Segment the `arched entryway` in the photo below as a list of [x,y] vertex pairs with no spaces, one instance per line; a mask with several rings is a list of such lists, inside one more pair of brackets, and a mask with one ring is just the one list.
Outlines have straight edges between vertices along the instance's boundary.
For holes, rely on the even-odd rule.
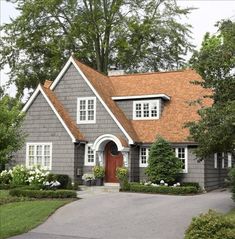
[[117,179],[116,176],[116,169],[123,166],[123,156],[121,152],[119,151],[118,150],[117,145],[112,141],[111,141],[106,144],[104,152],[105,156],[105,180],[106,182],[110,182],[114,183],[119,181]]
[[128,145],[125,141],[125,140],[119,138],[113,135],[108,134],[100,136],[96,139],[93,145],[93,149],[96,153],[98,155],[98,159],[97,164],[105,167],[105,181],[114,183],[118,181],[116,177],[116,169],[117,167],[121,167],[123,166],[128,167],[128,163],[129,149]]

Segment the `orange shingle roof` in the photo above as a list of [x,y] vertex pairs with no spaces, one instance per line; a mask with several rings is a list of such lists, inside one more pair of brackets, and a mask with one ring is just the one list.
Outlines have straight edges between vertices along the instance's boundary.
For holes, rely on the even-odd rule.
[[58,113],[63,120],[70,131],[76,140],[81,141],[85,141],[85,139],[84,137],[77,127],[75,123],[72,119],[69,114],[65,109],[61,103],[57,98],[54,92],[47,88],[50,82],[48,81],[47,80],[45,85],[41,87]]
[[[76,60],[75,61],[79,67],[115,116],[135,142],[152,143],[158,134],[171,142],[188,142],[189,130],[184,127],[185,123],[191,121],[195,121],[199,119],[197,112],[199,105],[189,106],[189,102],[199,99],[202,99],[204,95],[208,95],[209,91],[202,88],[201,86],[192,84],[191,81],[202,79],[194,70],[188,70],[168,72],[158,73],[152,73],[134,74],[108,77],[87,66]],[[129,120],[113,99],[111,98],[115,96],[129,96],[150,95],[152,94],[165,94],[171,97],[170,101],[166,101],[164,104],[164,109],[159,120]],[[203,100],[204,105],[210,105],[212,102],[208,98]]]
[[133,141],[138,142],[139,140],[137,135],[131,123],[127,118],[123,112],[118,106],[115,101],[113,101],[111,97],[115,94],[115,91],[109,78],[109,77],[106,76],[91,68],[80,62],[76,60],[75,61],[76,63],[81,70],[90,82],[94,88],[95,88],[99,95],[123,127],[132,139]]

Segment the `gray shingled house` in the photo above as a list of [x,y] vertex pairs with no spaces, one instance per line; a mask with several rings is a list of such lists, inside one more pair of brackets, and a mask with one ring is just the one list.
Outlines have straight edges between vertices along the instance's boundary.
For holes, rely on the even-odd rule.
[[[191,84],[192,80],[200,80],[200,76],[194,70],[189,70],[159,73],[150,73],[106,76],[81,63],[71,56],[67,63],[53,82],[46,81],[44,86],[39,85],[23,108],[26,115],[23,128],[27,135],[26,143],[22,150],[18,151],[15,156],[15,163],[30,165],[39,164],[55,173],[67,174],[74,180],[80,180],[83,174],[90,171],[94,165],[99,164],[105,166],[105,182],[117,182],[115,175],[116,168],[123,165],[129,168],[131,181],[139,181],[145,177],[144,172],[148,159],[149,147],[159,134],[170,142],[175,150],[176,155],[185,163],[181,179],[186,182],[199,182],[201,186],[207,190],[211,190],[223,185],[228,169],[233,164],[231,154],[214,155],[199,162],[193,153],[193,149],[198,145],[188,140],[189,132],[184,126],[185,122],[197,120],[198,116],[196,112],[198,106],[190,106],[188,102],[201,98],[207,92],[199,86]],[[203,101],[205,105],[212,104],[208,99]]]

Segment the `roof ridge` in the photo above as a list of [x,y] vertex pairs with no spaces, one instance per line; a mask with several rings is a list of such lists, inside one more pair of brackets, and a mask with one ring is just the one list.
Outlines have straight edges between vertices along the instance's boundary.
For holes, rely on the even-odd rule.
[[123,77],[130,76],[145,75],[162,74],[172,73],[181,72],[189,71],[193,71],[194,70],[190,68],[190,69],[179,70],[171,71],[157,72],[153,72],[133,73],[129,74],[119,75],[107,76],[110,78]]

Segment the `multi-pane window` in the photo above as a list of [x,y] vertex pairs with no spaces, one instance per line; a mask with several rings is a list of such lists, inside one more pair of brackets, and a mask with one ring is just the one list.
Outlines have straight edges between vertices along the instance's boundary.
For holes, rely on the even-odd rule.
[[96,98],[94,97],[86,97],[84,98],[78,98],[78,102],[77,119],[77,123],[95,123],[96,119]]
[[145,100],[143,101],[134,101],[133,104],[133,119],[158,119],[159,117],[159,100]]
[[178,157],[183,162],[183,166],[182,169],[184,173],[187,173],[188,169],[188,164],[187,159],[188,161],[187,154],[187,148],[183,147],[178,147],[176,148],[175,149],[175,153],[176,157]]
[[148,163],[149,152],[149,148],[143,147],[141,147],[140,150],[140,167],[147,167]]
[[95,153],[92,148],[92,145],[91,144],[87,144],[85,150],[85,165],[90,166],[94,166],[95,164]]
[[26,166],[31,167],[35,165],[38,165],[44,168],[45,169],[49,170],[51,169],[52,153],[52,143],[27,143],[26,148]]

